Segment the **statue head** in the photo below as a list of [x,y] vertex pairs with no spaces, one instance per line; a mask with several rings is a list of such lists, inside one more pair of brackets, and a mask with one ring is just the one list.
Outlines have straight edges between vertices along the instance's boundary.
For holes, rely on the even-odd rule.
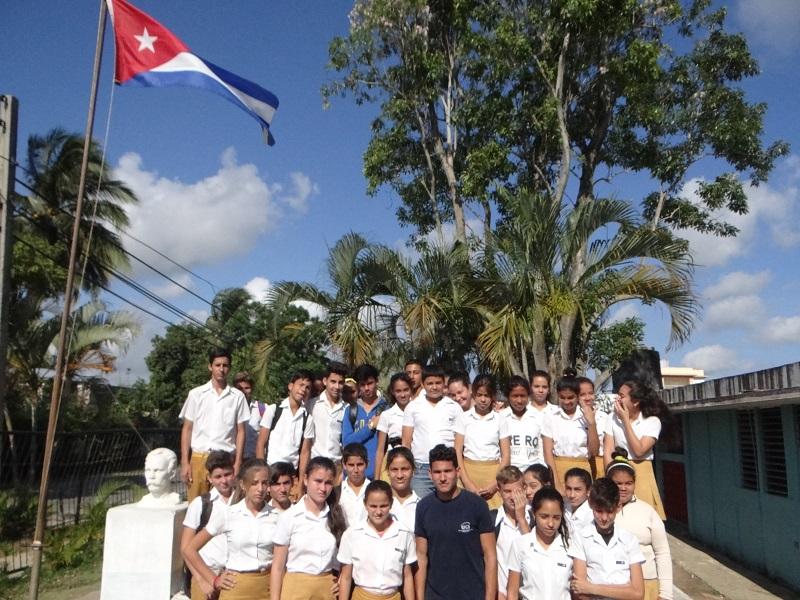
[[177,456],[173,451],[167,448],[156,448],[146,455],[144,472],[146,485],[149,492],[155,499],[166,495],[170,493],[170,485],[174,478],[177,472]]

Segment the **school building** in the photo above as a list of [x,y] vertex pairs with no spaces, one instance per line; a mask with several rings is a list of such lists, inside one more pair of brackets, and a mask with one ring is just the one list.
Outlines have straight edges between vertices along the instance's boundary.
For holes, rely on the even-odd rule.
[[660,394],[675,416],[673,425],[665,429],[659,444],[656,466],[668,518],[686,525],[692,537],[800,592],[800,362],[782,366],[665,390]]

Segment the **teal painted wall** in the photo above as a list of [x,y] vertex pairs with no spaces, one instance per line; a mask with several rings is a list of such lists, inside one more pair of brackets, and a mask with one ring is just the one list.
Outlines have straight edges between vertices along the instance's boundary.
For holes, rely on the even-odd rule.
[[741,486],[736,411],[723,410],[683,414],[689,521],[689,530],[694,537],[753,568],[800,590],[800,449],[798,445],[798,424],[794,421],[799,413],[793,406],[784,406],[781,413],[783,427],[788,486],[788,497],[766,494],[761,443],[758,439],[760,491],[746,490]]

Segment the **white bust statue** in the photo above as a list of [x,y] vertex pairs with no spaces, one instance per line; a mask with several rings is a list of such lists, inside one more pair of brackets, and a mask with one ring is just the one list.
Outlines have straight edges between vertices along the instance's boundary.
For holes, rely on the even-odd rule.
[[145,507],[171,507],[180,503],[180,498],[177,493],[170,491],[170,485],[177,473],[177,456],[173,451],[167,448],[156,448],[146,455],[144,471],[146,485],[149,493],[140,500],[138,504]]

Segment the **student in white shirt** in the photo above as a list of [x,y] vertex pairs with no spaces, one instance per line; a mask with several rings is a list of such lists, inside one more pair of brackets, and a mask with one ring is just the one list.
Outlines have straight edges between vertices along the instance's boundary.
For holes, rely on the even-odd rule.
[[[292,374],[288,387],[288,396],[278,405],[268,405],[260,423],[260,431],[256,451],[257,456],[270,462],[290,462],[299,474],[303,472],[310,456],[311,443],[315,436],[314,423],[308,414],[304,405],[312,380],[312,375],[306,371],[298,371]],[[302,482],[298,480],[297,489],[292,493],[297,494],[302,490]]]
[[425,396],[425,390],[423,384],[423,377],[424,363],[417,359],[409,359],[404,366],[404,371],[409,377],[411,381],[411,400],[415,400]]
[[342,567],[339,582],[339,597],[355,600],[372,600],[377,597],[383,600],[401,600],[401,590],[403,600],[415,600],[414,582],[411,567],[416,561],[415,537],[413,531],[400,521],[394,519],[391,511],[392,493],[390,486],[386,482],[378,480],[367,485],[364,501],[367,517],[364,521],[349,527],[345,532],[340,543],[337,558]]
[[611,463],[614,450],[618,447],[625,449],[636,471],[637,479],[637,497],[652,506],[664,521],[666,516],[652,465],[655,445],[661,433],[662,421],[668,417],[669,411],[656,392],[647,386],[636,381],[627,381],[620,386],[614,408],[614,415],[607,421],[604,445],[604,452],[606,469]]
[[493,410],[494,401],[497,396],[496,388],[491,378],[487,376],[480,376],[472,383],[473,407],[458,416],[455,427],[455,447],[459,462],[460,478],[464,488],[484,498],[492,510],[502,506],[502,500],[497,492],[498,488],[496,478],[498,470],[508,465],[510,458],[510,446],[508,429],[505,416]]
[[508,406],[503,412],[506,418],[509,433],[510,451],[510,464],[524,471],[529,466],[536,463],[544,464],[541,437],[541,417],[539,413],[530,403],[531,388],[529,382],[521,376],[511,376],[506,384],[505,394],[508,400]]
[[604,437],[610,415],[598,408],[595,402],[595,390],[594,383],[590,378],[580,376],[576,378],[579,384],[579,405],[582,407],[591,407],[594,411],[597,432],[599,444],[599,454],[592,457],[591,466],[592,468],[591,473],[593,480],[603,476],[605,472],[604,455]]
[[534,526],[532,531],[516,539],[509,554],[509,576],[506,590],[507,600],[571,600],[570,581],[573,571],[573,560],[568,552],[570,547],[570,535],[563,519],[564,505],[562,497],[554,488],[544,487],[535,494],[532,503]]
[[546,465],[537,463],[526,468],[523,474],[523,479],[525,486],[526,497],[528,502],[532,502],[534,495],[540,489],[544,487],[554,487],[552,470]]
[[449,376],[447,388],[448,396],[457,402],[465,412],[472,408],[472,401],[471,384],[468,373],[457,373]]
[[593,514],[593,522],[572,536],[568,554],[573,558],[573,578],[569,587],[573,594],[615,600],[642,600],[644,592],[642,565],[645,561],[636,538],[629,532],[615,525],[615,519],[619,509],[620,493],[615,483],[604,476],[594,482],[590,490],[589,501]]
[[564,496],[565,502],[565,510],[564,519],[569,527],[571,533],[575,534],[592,522],[593,516],[592,511],[588,503],[589,492],[592,481],[590,473],[580,468],[572,468],[565,473],[565,492]]
[[322,379],[324,389],[318,397],[310,401],[310,413],[314,426],[314,436],[310,454],[311,458],[318,456],[326,456],[337,464],[338,473],[341,474],[342,447],[342,432],[343,420],[348,407],[343,400],[342,393],[345,378],[347,374],[347,366],[338,362],[331,361],[328,365]]
[[550,396],[551,376],[547,371],[541,370],[536,370],[532,373],[530,382],[531,392],[531,405],[541,419],[546,414],[558,412],[558,406],[550,402]]
[[252,394],[255,383],[254,379],[246,370],[235,374],[233,380],[233,387],[242,392],[247,402],[250,412],[250,416],[245,428],[245,444],[243,454],[244,459],[255,457],[255,451],[259,430],[261,418],[266,408],[266,404],[252,398]]
[[246,399],[240,391],[227,385],[227,379],[231,366],[231,355],[227,350],[218,348],[210,351],[208,369],[212,377],[209,382],[190,391],[179,415],[183,421],[181,433],[181,476],[187,487],[187,499],[190,503],[194,498],[209,491],[205,462],[211,450],[223,450],[234,454],[234,470],[238,471],[243,455],[245,439],[245,425],[249,418],[249,411]]
[[[250,459],[243,464],[241,472],[241,487],[244,498],[224,511],[213,511],[208,523],[182,550],[183,558],[199,576],[198,581],[204,594],[209,596],[218,590],[220,600],[270,600],[269,572],[273,558],[273,536],[276,526],[274,511],[267,501],[269,482],[269,468],[262,459]],[[219,576],[206,566],[198,551],[217,535],[225,535],[227,546],[227,557],[224,570]]]
[[402,445],[411,449],[415,460],[415,469],[412,487],[421,498],[434,491],[434,486],[429,474],[430,467],[428,463],[430,450],[440,444],[452,447],[454,443],[454,430],[457,419],[463,412],[455,401],[444,395],[445,371],[439,366],[426,366],[423,375],[423,383],[425,390],[425,396],[409,403],[404,413],[402,441]]
[[[209,474],[208,478],[212,488],[210,492],[194,499],[188,506],[184,520],[181,541],[181,549],[186,548],[196,534],[203,529],[210,519],[213,511],[225,511],[232,498],[236,482],[231,454],[223,451],[212,451],[206,461],[206,469]],[[210,540],[199,552],[200,557],[208,568],[216,575],[224,569],[227,556],[227,542],[224,535],[218,535]],[[193,570],[191,565],[187,561],[186,565],[190,572],[192,581],[189,591],[192,600],[206,600],[206,593],[202,589],[203,575]]]
[[393,494],[392,513],[394,517],[413,530],[415,523],[416,508],[420,499],[411,487],[415,467],[413,455],[409,449],[401,445],[389,451],[387,458],[388,471],[391,489]]
[[386,461],[387,451],[402,445],[402,426],[405,409],[411,400],[411,379],[403,372],[392,375],[388,388],[388,398],[392,405],[389,409],[383,411],[380,416],[377,427],[378,433],[378,439],[376,453],[376,462],[374,470],[374,478],[389,482]]
[[668,540],[663,521],[653,507],[637,498],[636,493],[636,472],[634,467],[626,457],[623,448],[613,454],[612,462],[607,471],[607,475],[617,486],[620,492],[620,509],[615,520],[615,524],[636,536],[645,559],[643,571],[645,593],[644,600],[673,600],[672,560]]
[[502,499],[502,506],[493,512],[495,528],[498,584],[498,600],[505,600],[508,577],[508,561],[512,545],[516,539],[530,531],[530,524],[528,520],[528,503],[526,498],[522,472],[515,466],[506,466],[498,471],[496,478],[500,495]]
[[566,471],[574,467],[582,468],[591,473],[591,458],[599,453],[599,443],[593,409],[585,405],[579,406],[579,384],[574,377],[567,375],[558,381],[556,388],[560,409],[557,413],[545,415],[542,430],[542,437],[545,462],[552,469],[556,486],[560,493],[564,493],[564,478]]
[[304,474],[305,495],[295,504],[280,515],[274,537],[274,554],[271,575],[271,600],[334,600],[338,592],[338,582],[334,571],[338,566],[336,559],[337,548],[346,527],[346,519],[334,492],[336,469],[334,462],[325,457],[317,457],[310,460]]
[[346,476],[341,485],[339,500],[340,505],[345,515],[348,526],[352,526],[362,521],[367,517],[364,505],[364,496],[366,487],[371,481],[365,476],[368,469],[368,457],[366,448],[361,443],[350,443],[343,449],[343,466]]
[[292,502],[290,496],[295,476],[295,470],[291,464],[284,462],[278,462],[270,465],[269,500],[270,504],[278,515],[292,506]]

